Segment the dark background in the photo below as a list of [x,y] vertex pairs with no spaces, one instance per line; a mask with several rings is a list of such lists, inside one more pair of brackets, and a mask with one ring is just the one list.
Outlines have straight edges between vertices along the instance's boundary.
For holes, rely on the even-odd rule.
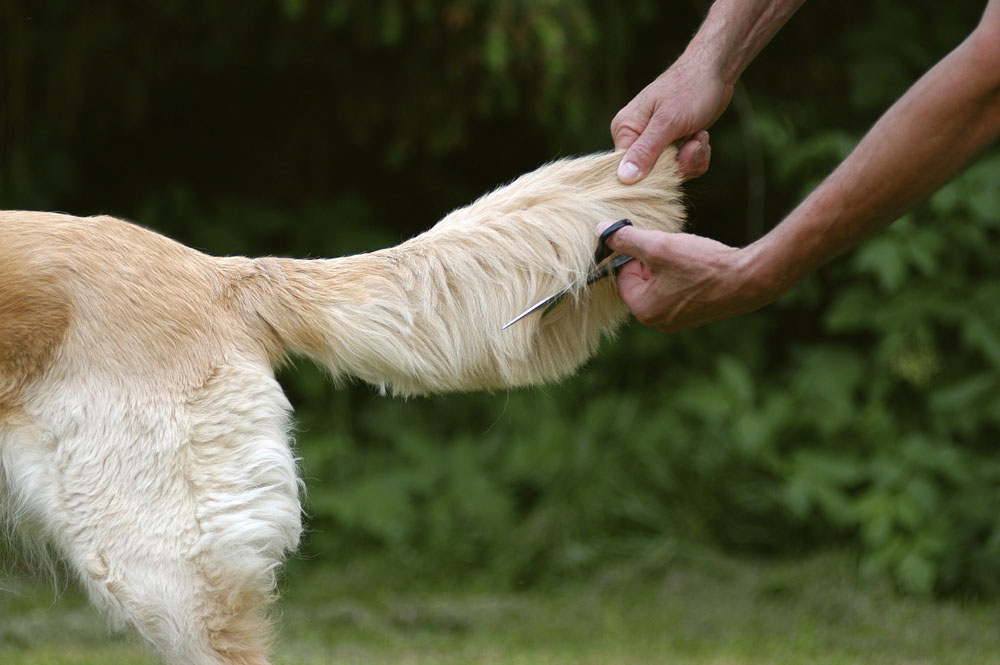
[[[335,388],[304,363],[281,374],[299,414],[298,445],[309,487],[310,532],[304,556],[336,562],[379,556],[422,576],[482,576],[504,585],[586,575],[605,564],[652,565],[666,546],[782,557],[833,546],[857,552],[859,574],[887,573],[908,593],[995,594],[1000,576],[1000,471],[996,451],[1000,420],[1000,258],[1000,155],[993,149],[957,181],[858,250],[821,270],[779,303],[747,317],[668,337],[633,325],[572,381],[538,390],[400,401],[376,396],[363,385]],[[378,248],[415,235],[453,208],[553,158],[609,149],[613,114],[681,52],[707,7],[707,2],[339,0],[165,0],[155,3],[0,0],[0,207],[112,214],[139,222],[210,253],[333,256]],[[809,2],[747,71],[729,110],[713,129],[713,168],[687,188],[693,231],[739,245],[772,227],[841,158],[888,105],[975,26],[983,1],[862,3]]]

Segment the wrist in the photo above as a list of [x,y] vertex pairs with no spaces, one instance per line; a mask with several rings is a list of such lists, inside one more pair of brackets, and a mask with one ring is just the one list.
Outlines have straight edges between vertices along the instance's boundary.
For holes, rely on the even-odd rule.
[[684,55],[697,65],[702,72],[715,78],[727,86],[734,86],[754,55],[748,55],[747,34],[747,19],[735,13],[732,7],[725,3],[713,3],[704,22],[685,50]]
[[698,32],[688,45],[678,60],[686,62],[690,70],[696,72],[701,79],[707,77],[717,81],[726,86],[735,86],[743,70],[734,60],[729,49],[730,44],[720,33],[718,27],[712,28],[706,25],[704,29]]
[[786,254],[773,244],[767,235],[738,251],[737,262],[746,294],[760,306],[774,301],[785,295],[802,278]]
[[729,86],[734,86],[750,63],[805,0],[717,0],[710,7],[702,26],[689,44],[692,54],[710,68],[720,80]]

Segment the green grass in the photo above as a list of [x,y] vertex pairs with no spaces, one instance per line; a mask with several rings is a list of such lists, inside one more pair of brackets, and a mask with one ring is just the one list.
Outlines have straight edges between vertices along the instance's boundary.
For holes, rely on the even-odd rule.
[[[628,568],[610,570],[587,581],[519,592],[484,590],[484,586],[392,589],[392,575],[379,575],[363,568],[340,571],[294,564],[281,604],[281,637],[274,660],[286,664],[419,664],[564,665],[669,664],[673,665],[840,664],[869,663],[906,665],[1000,663],[1000,603],[964,604],[900,597],[880,581],[861,582],[844,556],[828,555],[790,563],[750,562],[711,558],[673,563],[652,573]],[[129,638],[109,635],[100,618],[71,590],[58,599],[21,578],[8,585],[14,591],[0,596],[0,662],[6,665],[131,664],[156,662]]]

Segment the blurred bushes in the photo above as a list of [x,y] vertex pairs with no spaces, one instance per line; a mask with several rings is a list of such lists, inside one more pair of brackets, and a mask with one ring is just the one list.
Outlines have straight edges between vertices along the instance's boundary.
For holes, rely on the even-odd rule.
[[[862,571],[890,572],[901,588],[914,593],[996,593],[1000,570],[1000,469],[994,445],[1000,432],[1000,160],[995,150],[921,207],[763,312],[669,337],[631,326],[572,381],[536,390],[401,401],[375,396],[363,386],[334,387],[308,365],[281,372],[299,415],[299,446],[309,487],[310,534],[305,554],[338,562],[355,556],[388,555],[415,573],[450,577],[479,570],[510,584],[585,573],[610,560],[650,561],[676,540],[758,554],[787,555],[837,543],[856,547]],[[258,0],[240,3],[175,0],[153,4],[0,1],[0,205],[124,215],[213,253],[338,255],[396,243],[488,189],[556,156],[609,148],[607,126],[614,112],[678,53],[698,22],[704,4],[559,0],[541,2]],[[979,1],[894,3],[882,0],[862,5],[807,4],[746,74],[742,98],[713,129],[713,172],[689,186],[694,230],[734,243],[751,240],[761,217],[773,224],[844,155],[881,110],[971,28],[983,6]]]
[[[831,543],[856,542],[863,571],[889,573],[910,592],[996,592],[1000,571],[1000,462],[994,448],[1000,422],[1000,313],[998,234],[1000,160],[992,156],[939,193],[926,206],[806,284],[773,310],[667,338],[634,327],[607,348],[580,376],[560,386],[493,396],[460,396],[401,402],[355,392],[332,394],[320,386],[310,402],[337,401],[337,410],[305,420],[301,440],[312,482],[315,549],[348,553],[355,547],[388,549],[421,570],[490,569],[513,582],[551,574],[582,573],[611,558],[637,556],[674,538],[765,554],[788,554]],[[812,323],[806,333],[786,336],[802,319]]]

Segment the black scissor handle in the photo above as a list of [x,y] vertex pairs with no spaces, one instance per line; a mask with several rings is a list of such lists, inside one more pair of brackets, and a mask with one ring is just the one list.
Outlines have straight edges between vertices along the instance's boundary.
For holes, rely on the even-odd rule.
[[594,258],[595,265],[598,265],[612,254],[613,250],[606,245],[606,240],[613,234],[625,226],[633,226],[632,222],[626,218],[618,221],[612,224],[602,231],[599,237],[599,243]]

